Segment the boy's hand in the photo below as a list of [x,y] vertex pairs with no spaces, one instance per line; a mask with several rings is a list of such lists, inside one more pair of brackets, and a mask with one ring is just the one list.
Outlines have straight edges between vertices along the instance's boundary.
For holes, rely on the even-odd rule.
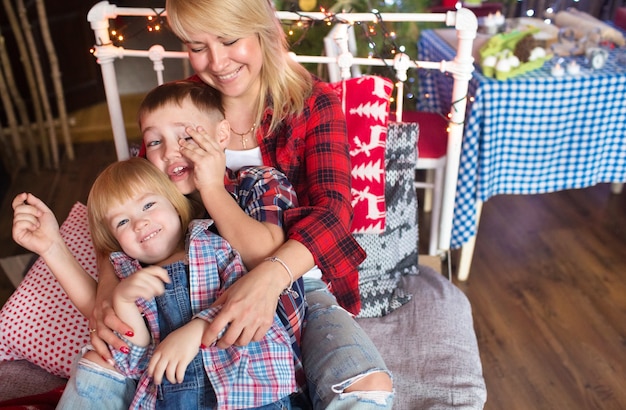
[[197,189],[201,192],[212,189],[224,189],[224,173],[226,165],[224,148],[220,146],[216,138],[210,136],[201,126],[196,129],[192,128],[186,128],[187,134],[192,137],[193,142],[182,139],[178,141],[181,147],[181,154],[193,163],[194,169],[194,181]]
[[28,193],[21,193],[16,196],[12,203],[14,214],[12,231],[13,239],[21,246],[45,258],[45,254],[51,250],[55,244],[63,241],[59,231],[59,225],[53,213],[40,199],[33,195]]
[[134,303],[138,298],[149,299],[153,298],[164,293],[165,290],[164,283],[171,283],[167,273],[164,268],[157,266],[150,266],[137,271],[119,283],[116,287],[114,293],[114,299],[121,303]]
[[149,363],[147,371],[157,385],[162,383],[164,374],[169,382],[174,384],[183,382],[186,369],[189,364],[198,353],[200,347],[202,334],[208,323],[201,319],[196,318],[191,321],[182,327],[171,333],[158,345]]

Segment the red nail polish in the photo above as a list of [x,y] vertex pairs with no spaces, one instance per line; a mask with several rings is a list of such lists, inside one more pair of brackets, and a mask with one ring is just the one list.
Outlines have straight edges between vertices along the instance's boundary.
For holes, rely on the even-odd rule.
[[128,331],[124,334],[128,337],[132,337],[134,336],[134,332],[129,330],[130,331]]
[[206,349],[206,345],[202,343],[200,346],[201,349]]
[[129,354],[130,353],[130,349],[128,347],[124,346],[123,345],[120,349],[121,352],[125,354]]

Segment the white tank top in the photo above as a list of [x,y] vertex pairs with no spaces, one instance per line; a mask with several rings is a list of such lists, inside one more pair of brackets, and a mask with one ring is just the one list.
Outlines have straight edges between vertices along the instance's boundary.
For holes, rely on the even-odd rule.
[[230,169],[235,172],[239,171],[243,166],[263,166],[261,151],[259,146],[251,149],[245,150],[231,150],[227,149],[225,150],[226,162],[226,167]]

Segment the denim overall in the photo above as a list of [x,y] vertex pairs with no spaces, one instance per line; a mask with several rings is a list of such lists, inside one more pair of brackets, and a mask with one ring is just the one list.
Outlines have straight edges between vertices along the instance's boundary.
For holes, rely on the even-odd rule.
[[[211,409],[217,407],[216,397],[203,365],[202,354],[198,353],[186,369],[183,383],[173,384],[164,378],[162,384],[157,387],[157,394],[156,409]],[[188,266],[182,261],[163,267],[167,270],[171,283],[164,283],[165,287],[164,294],[155,298],[158,311],[158,318],[161,341],[169,334],[192,320],[193,316],[189,294]],[[288,396],[277,402],[256,408],[261,410],[284,409],[291,409]]]
[[[184,409],[215,408],[217,404],[216,398],[203,364],[202,356],[199,352],[186,369],[183,383],[173,384],[164,378],[162,384],[157,387],[157,396],[156,409]],[[161,340],[174,331],[190,321],[193,317],[189,295],[188,267],[182,260],[165,267],[172,282],[164,283],[165,290],[164,294],[155,298],[158,311],[158,318]]]

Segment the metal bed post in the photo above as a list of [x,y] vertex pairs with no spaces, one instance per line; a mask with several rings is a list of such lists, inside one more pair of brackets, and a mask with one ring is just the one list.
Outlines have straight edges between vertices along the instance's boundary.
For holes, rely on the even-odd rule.
[[128,159],[130,156],[126,134],[114,64],[116,58],[121,57],[117,52],[117,48],[111,42],[108,31],[109,25],[109,19],[117,16],[116,10],[117,6],[109,4],[107,1],[102,1],[94,6],[89,12],[87,18],[94,33],[96,42],[95,53],[97,61],[101,68],[107,104],[109,112],[114,140],[118,160]]
[[[476,37],[477,27],[477,18],[469,9],[460,9],[455,12],[448,12],[448,16],[455,19],[454,24],[457,31],[457,51],[454,61],[447,66],[446,71],[451,72],[454,79],[451,106],[446,168],[440,226],[439,245],[439,251],[445,254],[450,272],[450,247],[457,183],[467,104],[468,85],[474,70],[472,52],[473,41]],[[464,281],[467,277],[459,279]]]

